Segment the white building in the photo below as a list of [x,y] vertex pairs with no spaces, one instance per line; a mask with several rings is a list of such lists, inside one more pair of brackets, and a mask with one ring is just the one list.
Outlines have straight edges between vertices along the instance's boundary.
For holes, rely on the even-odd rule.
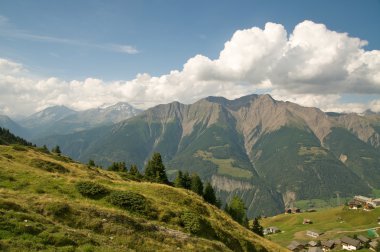
[[360,247],[360,241],[347,237],[342,237],[344,238],[341,238],[342,249],[345,250],[353,251],[354,250],[358,250]]

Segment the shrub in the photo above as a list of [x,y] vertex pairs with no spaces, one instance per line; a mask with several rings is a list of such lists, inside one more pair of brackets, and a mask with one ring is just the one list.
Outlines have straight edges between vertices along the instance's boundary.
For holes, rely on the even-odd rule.
[[180,220],[181,218],[181,225],[189,232],[193,234],[198,234],[201,230],[201,217],[197,214],[193,212],[185,212],[181,215]]
[[159,219],[160,221],[168,223],[172,218],[176,217],[176,214],[173,212],[169,210],[166,210],[160,214]]
[[39,187],[35,189],[35,192],[39,194],[43,194],[46,193],[44,189],[40,187]]
[[89,181],[83,181],[76,183],[76,188],[79,193],[86,197],[94,199],[99,199],[109,194],[109,190],[103,186],[99,184]]
[[70,171],[69,170],[62,166],[62,165],[48,161],[40,159],[35,159],[31,160],[31,166],[40,169],[50,172],[66,173]]
[[111,204],[132,212],[138,213],[146,215],[149,214],[149,205],[145,197],[144,196],[133,192],[123,191],[114,191],[109,195],[108,200]]
[[11,155],[6,153],[2,155],[4,156],[4,157],[11,160],[12,159],[13,159],[15,158]]
[[42,153],[49,154],[50,154],[50,152],[48,148],[47,149],[46,145],[41,146],[43,147],[37,147],[36,150]]
[[0,200],[0,209],[11,210],[18,211],[20,212],[25,210],[19,205],[15,203],[10,201]]
[[57,247],[72,246],[77,246],[77,242],[67,236],[69,235],[65,233],[55,233],[51,234],[47,232],[43,232],[40,236],[42,240],[42,243],[48,245],[52,245]]
[[20,145],[13,145],[12,148],[13,150],[20,151],[27,151],[27,148],[24,147]]
[[95,249],[93,245],[89,244],[85,244],[81,246],[77,249],[80,251],[87,252],[91,252],[95,251]]
[[70,214],[71,209],[69,205],[67,203],[61,202],[51,202],[53,203],[49,203],[45,208],[48,214],[52,215],[55,217],[64,217],[69,214]]

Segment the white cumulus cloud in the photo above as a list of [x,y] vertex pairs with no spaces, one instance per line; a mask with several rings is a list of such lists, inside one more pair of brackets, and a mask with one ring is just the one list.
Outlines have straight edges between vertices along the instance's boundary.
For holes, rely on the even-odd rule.
[[[75,109],[85,109],[126,100],[142,109],[158,104],[177,100],[188,104],[209,95],[218,95],[232,98],[256,92],[270,92],[276,99],[288,100],[307,106],[315,106],[327,110],[360,112],[365,109],[370,108],[380,111],[379,100],[366,103],[343,103],[341,98],[346,94],[380,94],[380,50],[367,51],[364,47],[368,42],[358,38],[350,37],[349,34],[332,31],[322,24],[317,24],[311,21],[304,21],[296,26],[289,35],[281,24],[267,23],[263,29],[256,27],[249,29],[236,31],[215,60],[202,55],[197,55],[189,59],[183,66],[182,70],[174,70],[162,76],[152,76],[147,73],[138,74],[135,79],[107,82],[92,78],[81,80],[64,81],[56,78],[34,79],[26,77],[22,74],[24,68],[21,64],[5,59],[0,59],[0,110],[15,113],[30,113],[48,106],[59,104],[67,105]],[[136,48],[126,45],[114,45],[113,49],[130,54],[138,53]]]

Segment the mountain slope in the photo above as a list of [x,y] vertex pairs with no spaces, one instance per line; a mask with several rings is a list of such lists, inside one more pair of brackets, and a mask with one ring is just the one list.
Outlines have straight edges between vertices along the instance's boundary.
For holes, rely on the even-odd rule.
[[[172,251],[176,250],[187,251],[286,251],[286,250],[254,234],[234,221],[222,211],[204,202],[202,198],[192,192],[160,184],[124,180],[119,174],[75,163],[64,157],[44,153],[35,148],[25,147],[0,146],[0,247],[2,251],[39,251],[43,250],[70,251],[77,249],[81,251],[120,251],[124,250],[139,251]],[[78,192],[78,183],[89,180],[111,191],[126,192],[135,196],[135,200],[144,200],[147,211],[136,212],[133,208],[126,210],[113,206],[107,198],[86,198]]]
[[[276,226],[283,232],[265,237],[285,247],[289,245],[292,240],[303,241],[308,242],[312,240],[319,241],[317,240],[325,241],[338,238],[345,236],[362,235],[368,238],[368,230],[378,227],[377,219],[380,213],[380,207],[372,211],[366,211],[362,209],[358,210],[350,210],[346,207],[340,207],[319,210],[314,212],[295,214],[283,214],[263,219],[259,222],[265,227],[271,227]],[[306,235],[307,230],[311,230],[310,229],[319,231],[324,233],[319,237],[314,239]],[[310,225],[303,224],[304,219],[308,219],[314,222]]]
[[69,115],[74,114],[77,112],[64,106],[52,106],[54,107],[49,107],[39,112],[35,113],[28,117],[24,119],[20,122],[24,127],[29,128],[45,127]]
[[[361,116],[354,114],[337,114],[325,113],[318,109],[303,107],[293,103],[277,101],[268,95],[252,95],[233,100],[228,100],[222,97],[208,97],[190,105],[186,105],[175,102],[154,107],[133,118],[114,125],[65,136],[55,136],[41,140],[38,144],[61,145],[63,152],[86,163],[90,158],[106,166],[113,161],[124,161],[137,164],[142,169],[148,157],[154,152],[160,152],[167,165],[169,174],[173,177],[178,169],[201,174],[202,179],[211,181],[224,202],[236,194],[243,196],[250,218],[260,214],[271,215],[281,212],[285,206],[290,205],[296,200],[318,198],[332,198],[335,191],[339,191],[344,195],[351,195],[355,193],[368,193],[379,186],[375,180],[380,176],[380,168],[376,155],[380,157],[380,117],[376,115]],[[341,141],[346,146],[357,146],[361,142],[365,147],[360,147],[365,152],[370,151],[364,162],[342,162],[340,155],[347,155],[355,159],[355,148],[346,151],[331,141],[340,141],[339,137],[334,139],[336,129],[343,129],[348,135]],[[347,188],[347,183],[354,184]]]
[[15,134],[22,137],[26,138],[30,135],[29,134],[28,130],[24,128],[14,121],[9,117],[4,115],[0,115],[0,127],[8,129]]
[[59,134],[66,134],[76,132],[101,126],[114,124],[127,119],[134,116],[138,115],[142,111],[133,107],[127,103],[120,102],[114,105],[103,108],[96,108],[77,112],[66,116],[56,121],[52,124],[48,130],[50,135]]
[[29,130],[29,135],[22,135],[30,139],[34,140],[52,135],[61,135],[73,133],[102,126],[114,124],[140,114],[141,110],[135,108],[129,104],[124,102],[119,102],[117,104],[102,108],[97,108],[80,111],[75,111],[64,106],[57,106],[49,107],[26,118],[20,121],[20,124]]

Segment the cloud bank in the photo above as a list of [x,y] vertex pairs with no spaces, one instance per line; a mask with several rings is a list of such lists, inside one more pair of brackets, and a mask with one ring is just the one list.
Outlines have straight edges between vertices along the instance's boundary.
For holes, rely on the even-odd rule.
[[[277,99],[288,100],[307,106],[317,106],[324,110],[360,112],[368,108],[380,112],[380,99],[369,101],[365,104],[359,103],[342,103],[340,98],[346,94],[374,95],[380,93],[380,50],[365,51],[364,47],[368,42],[357,38],[351,37],[346,33],[340,33],[329,30],[324,24],[317,24],[311,21],[304,21],[296,26],[290,35],[281,24],[267,23],[263,29],[256,27],[249,29],[236,31],[230,40],[226,42],[217,59],[211,59],[202,55],[196,55],[185,63],[182,70],[174,70],[165,75],[154,77],[146,73],[138,74],[134,80],[107,82],[92,78],[81,80],[66,81],[55,78],[29,78],[25,73],[26,69],[21,64],[5,59],[0,59],[0,113],[13,114],[28,114],[52,105],[62,104],[80,110],[122,101],[127,101],[141,108],[146,108],[161,103],[166,103],[175,100],[185,103],[190,103],[209,95],[233,98],[252,93],[270,93]],[[120,50],[133,53],[133,48],[119,47]]]

